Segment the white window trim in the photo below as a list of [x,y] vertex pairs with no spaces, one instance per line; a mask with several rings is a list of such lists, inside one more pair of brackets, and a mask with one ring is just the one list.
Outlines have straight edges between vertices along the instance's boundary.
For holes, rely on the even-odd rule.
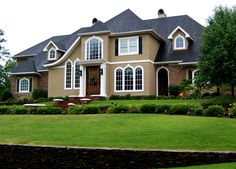
[[[57,53],[56,49],[52,48],[48,51],[48,60],[56,60],[57,58]],[[53,51],[55,52],[55,58],[50,58],[50,52]]]
[[[20,79],[19,84],[19,93],[29,93],[30,84],[30,80],[24,77],[25,78]],[[27,80],[28,84],[28,90],[26,91],[22,91],[21,88],[21,83],[23,80]]]
[[[144,70],[142,66],[139,66],[139,65],[135,67],[135,68],[129,65],[127,65],[127,66],[123,68],[121,67],[117,67],[114,71],[114,92],[120,93],[122,92],[126,93],[127,92],[143,92],[144,90]],[[127,68],[131,68],[133,72],[133,90],[125,90],[125,69]],[[142,70],[142,90],[137,90],[135,89],[136,85],[136,81],[135,72],[136,68],[141,68]],[[116,71],[119,69],[123,70],[122,71],[122,90],[116,90]]]
[[[75,86],[75,79],[76,67],[76,63],[80,61],[79,60],[78,58],[77,61],[76,59],[74,63],[73,76],[73,88],[76,89],[80,89],[80,87],[76,87]],[[81,80],[80,82],[80,86],[81,86]],[[80,70],[79,69],[79,71],[80,71]],[[79,78],[80,80],[80,77]]]
[[[103,41],[105,41],[101,38],[96,36],[92,36],[94,37],[91,37],[85,41],[85,53],[84,57],[85,55],[85,60],[92,60],[90,59],[87,59],[87,46],[89,41],[93,39],[96,39],[100,41],[101,43],[101,59],[104,59],[103,58]],[[99,59],[92,59],[93,60],[101,60]]]
[[[118,41],[118,56],[131,55],[135,55],[139,54],[139,37],[137,36],[133,36],[131,37],[119,38]],[[137,40],[137,51],[135,52],[130,52],[130,39],[133,39],[131,38],[136,38]],[[127,53],[121,53],[120,46],[121,42],[120,41],[125,39],[126,39],[127,39],[127,49],[128,49]]]
[[192,84],[195,84],[195,79],[196,81],[195,77],[195,73],[199,71],[201,69],[196,69],[192,71]]
[[[185,43],[185,39],[182,35],[178,34],[179,35],[175,37],[174,42],[174,48],[175,50],[182,49],[186,49]],[[177,38],[180,38],[178,37],[182,38],[183,42],[183,47],[177,47],[176,44],[177,46],[176,40],[177,42]]]
[[[73,64],[71,60],[69,60],[65,63],[64,72],[64,90],[71,90],[73,86]],[[66,75],[67,63],[71,62],[69,63],[71,63],[71,87],[69,88],[66,87]]]

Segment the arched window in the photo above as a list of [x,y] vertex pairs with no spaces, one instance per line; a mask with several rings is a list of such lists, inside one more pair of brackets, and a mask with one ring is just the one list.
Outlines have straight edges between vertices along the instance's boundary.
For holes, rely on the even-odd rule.
[[80,68],[79,61],[77,61],[76,60],[75,65],[74,71],[75,69],[74,73],[75,71],[74,76],[74,88],[79,88],[80,86]]
[[119,68],[119,69],[116,70],[116,77],[115,75],[116,79],[115,78],[116,81],[116,90],[119,91],[123,90],[123,70]]
[[102,57],[102,39],[101,39],[97,37],[93,37],[89,39],[86,42],[86,59],[89,60],[101,59]]
[[65,88],[67,89],[71,89],[72,87],[72,64],[69,60],[66,64],[65,69]]
[[143,72],[142,69],[139,67],[135,69],[135,90],[143,90],[143,78],[142,80],[143,74],[142,76]]
[[129,67],[125,69],[125,90],[133,90],[133,69]]
[[48,60],[55,60],[56,58],[56,53],[55,49],[50,49],[49,52]]
[[175,49],[184,49],[185,47],[184,42],[184,38],[180,35],[178,35],[175,39]]
[[24,78],[20,80],[19,85],[19,92],[25,93],[23,92],[29,92],[29,79]]

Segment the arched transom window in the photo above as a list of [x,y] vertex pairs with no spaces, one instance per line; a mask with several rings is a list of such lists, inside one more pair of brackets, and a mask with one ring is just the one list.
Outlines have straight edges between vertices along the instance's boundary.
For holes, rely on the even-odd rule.
[[55,60],[56,58],[56,50],[54,49],[50,49],[49,52],[48,56],[48,60]]
[[86,58],[87,60],[91,60],[102,59],[102,39],[97,37],[93,37],[89,39],[86,42]]

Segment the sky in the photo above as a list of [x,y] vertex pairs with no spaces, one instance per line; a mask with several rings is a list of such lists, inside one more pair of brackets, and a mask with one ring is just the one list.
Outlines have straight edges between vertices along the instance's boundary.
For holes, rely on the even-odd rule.
[[188,15],[204,26],[207,25],[206,19],[212,15],[215,7],[221,5],[231,7],[236,5],[236,0],[177,0],[102,0],[28,0],[1,0],[0,7],[0,29],[3,29],[5,33],[4,37],[7,41],[4,45],[10,52],[12,56],[44,40],[53,36],[69,34],[77,30],[82,27],[87,27],[92,25],[92,20],[94,17],[104,22],[124,11],[129,8],[142,19],[150,19],[157,18],[157,13],[160,8],[164,9],[167,16]]

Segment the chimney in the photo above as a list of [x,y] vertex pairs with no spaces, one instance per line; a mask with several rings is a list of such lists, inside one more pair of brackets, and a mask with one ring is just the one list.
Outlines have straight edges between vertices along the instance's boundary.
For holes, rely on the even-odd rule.
[[159,9],[158,12],[158,18],[163,18],[167,17],[163,9]]
[[98,19],[97,18],[93,18],[92,22],[93,26],[97,21],[98,23]]

